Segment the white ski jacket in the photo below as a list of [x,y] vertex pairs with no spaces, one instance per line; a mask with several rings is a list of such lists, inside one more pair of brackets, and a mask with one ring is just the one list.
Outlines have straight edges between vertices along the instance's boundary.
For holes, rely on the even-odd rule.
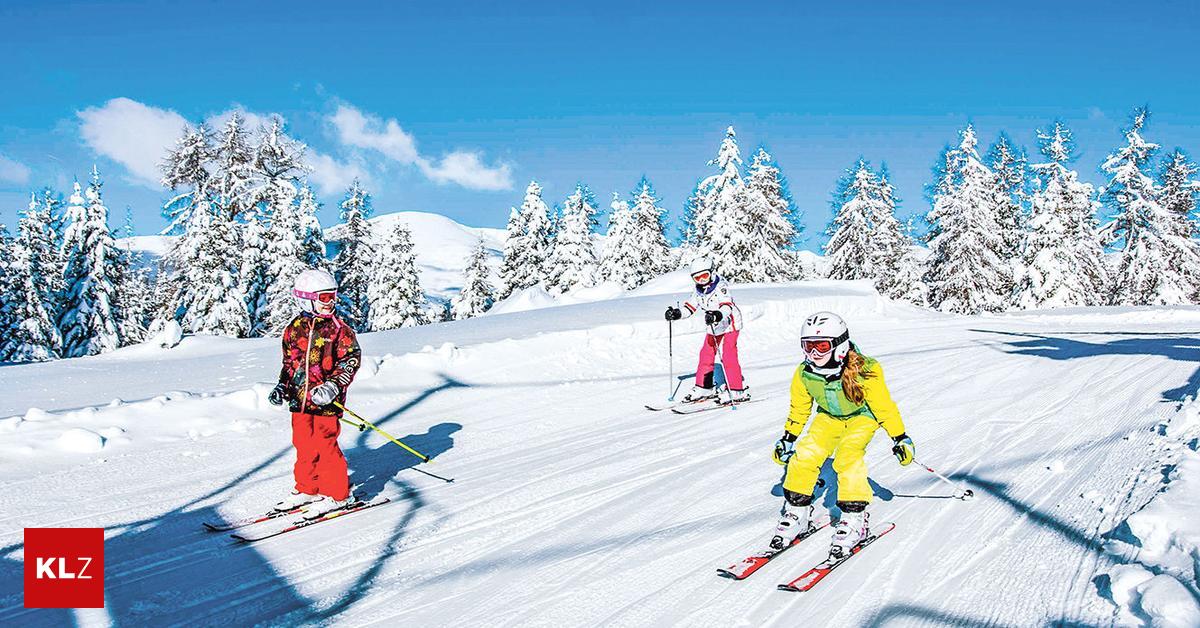
[[740,331],[742,324],[742,316],[740,310],[734,302],[729,290],[729,283],[719,275],[715,275],[713,282],[704,288],[697,287],[689,299],[683,303],[682,312],[682,318],[687,318],[697,313],[703,322],[705,311],[716,310],[722,312],[722,319],[710,329],[705,328],[710,334],[721,335],[729,331]]

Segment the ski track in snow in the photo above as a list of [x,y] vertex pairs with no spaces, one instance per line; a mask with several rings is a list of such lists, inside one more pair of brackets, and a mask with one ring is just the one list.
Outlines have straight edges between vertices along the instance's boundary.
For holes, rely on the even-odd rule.
[[[1197,363],[1162,342],[1200,325],[1197,308],[1161,308],[1143,324],[1118,309],[985,317],[953,317],[888,303],[858,283],[814,282],[737,290],[748,321],[740,352],[752,393],[764,402],[689,416],[647,412],[641,404],[663,399],[667,376],[665,327],[658,318],[666,296],[646,296],[511,314],[362,337],[364,349],[379,367],[351,388],[350,407],[436,459],[420,469],[457,479],[450,485],[411,470],[416,460],[375,435],[346,429],[340,438],[358,487],[395,503],[249,545],[200,529],[200,523],[262,511],[291,487],[288,417],[261,401],[266,387],[223,395],[275,377],[277,342],[190,339],[170,352],[140,348],[97,358],[0,369],[18,385],[36,382],[28,403],[56,414],[14,421],[0,436],[3,451],[33,450],[22,460],[0,459],[0,624],[59,625],[76,620],[70,612],[21,608],[21,527],[105,526],[107,613],[114,624],[270,624],[560,626],[1029,625],[1114,623],[1114,607],[1097,595],[1097,574],[1137,556],[1104,546],[1104,535],[1150,500],[1160,486],[1162,457],[1175,449],[1155,426],[1176,410],[1168,392],[1197,383]],[[973,501],[943,499],[953,490],[916,466],[899,468],[881,430],[867,452],[877,498],[870,510],[873,522],[894,521],[899,527],[804,594],[775,590],[824,557],[831,531],[822,531],[741,583],[719,578],[715,570],[761,547],[773,527],[782,469],[770,461],[770,449],[781,430],[797,352],[797,322],[816,308],[842,311],[863,351],[880,359],[921,461],[974,490]],[[96,454],[61,453],[40,443],[59,427],[121,425],[129,442],[114,442]],[[701,337],[695,326],[676,325],[675,374],[690,373]],[[152,399],[170,389],[193,394],[105,409],[109,398]],[[832,504],[832,481],[817,497],[818,509]],[[1147,338],[1144,352],[1122,344],[1131,338]],[[250,428],[223,430],[225,421],[246,420]],[[87,382],[68,395],[61,382]]]

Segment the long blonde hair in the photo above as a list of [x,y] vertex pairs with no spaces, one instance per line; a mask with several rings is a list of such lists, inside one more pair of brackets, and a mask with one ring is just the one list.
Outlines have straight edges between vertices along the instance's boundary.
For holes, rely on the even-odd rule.
[[865,370],[866,362],[865,358],[854,349],[850,349],[847,354],[846,361],[841,377],[843,391],[847,398],[857,404],[863,403],[865,396],[860,379],[866,379],[874,375],[871,371]]

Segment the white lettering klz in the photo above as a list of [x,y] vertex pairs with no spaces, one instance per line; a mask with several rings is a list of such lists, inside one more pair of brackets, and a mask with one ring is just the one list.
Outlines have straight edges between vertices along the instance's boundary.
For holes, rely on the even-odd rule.
[[[38,557],[36,560],[36,578],[40,579],[44,578],[49,579],[92,579],[91,575],[84,575],[87,569],[92,561],[92,559],[87,557],[81,557],[77,559],[84,563],[77,573],[73,573],[67,570],[67,558],[48,558]],[[57,562],[57,575],[52,568]]]

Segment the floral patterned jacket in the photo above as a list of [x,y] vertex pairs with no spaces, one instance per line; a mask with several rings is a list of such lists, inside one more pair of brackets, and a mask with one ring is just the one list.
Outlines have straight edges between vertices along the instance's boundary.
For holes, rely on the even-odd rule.
[[282,336],[283,363],[278,382],[286,388],[290,411],[322,416],[342,416],[342,410],[332,403],[326,406],[315,405],[311,400],[311,390],[328,381],[336,383],[339,391],[336,401],[344,404],[347,390],[361,362],[361,351],[353,330],[335,317],[319,317],[302,312],[285,329]]

